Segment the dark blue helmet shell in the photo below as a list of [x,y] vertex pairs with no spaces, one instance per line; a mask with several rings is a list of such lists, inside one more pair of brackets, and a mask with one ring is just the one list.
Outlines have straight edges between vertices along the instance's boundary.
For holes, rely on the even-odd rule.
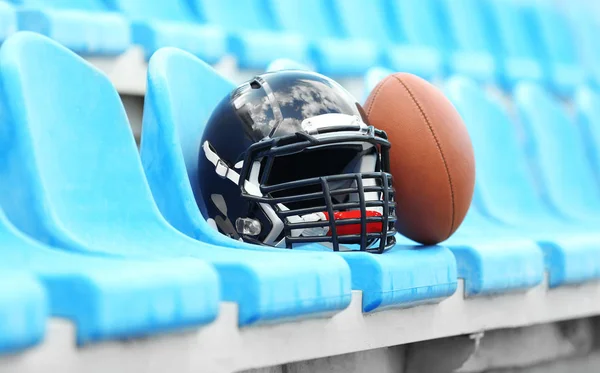
[[[379,245],[371,251],[380,252],[394,245],[395,206],[389,171],[388,149],[390,145],[384,132],[365,126],[359,128],[336,128],[329,131],[341,133],[327,140],[319,139],[302,127],[303,120],[326,114],[344,114],[366,123],[366,118],[359,103],[338,83],[319,74],[306,71],[286,70],[259,75],[237,87],[218,104],[207,124],[200,145],[198,181],[202,198],[198,205],[206,218],[217,226],[221,232],[233,238],[263,244],[278,220],[283,220],[283,226],[277,240],[284,240],[287,247],[300,242],[332,242],[334,251],[338,249],[339,243],[356,243],[361,245],[361,250],[369,250],[365,245],[379,240]],[[312,193],[326,193],[321,189],[330,189],[326,184],[330,171],[285,183],[288,189],[299,193],[300,199],[294,200],[294,195],[285,195],[283,188],[268,184],[274,161],[284,154],[318,152],[314,149],[327,149],[328,154],[338,154],[341,163],[355,162],[362,153],[353,143],[370,143],[371,153],[377,153],[377,165],[371,172],[352,172],[347,175],[335,175],[338,185],[343,178],[356,187],[364,177],[374,180],[367,189],[377,190],[383,201],[364,201],[364,191],[356,188],[348,193],[362,193],[362,204],[357,202],[355,208],[365,210],[369,204],[383,207],[384,215],[380,219],[383,228],[381,234],[366,234],[365,224],[378,219],[364,216],[355,223],[362,224],[363,229],[357,237],[337,236],[333,217],[321,224],[330,228],[331,235],[325,240],[321,237],[291,237],[290,233],[293,225],[289,225],[281,208],[281,199],[302,207],[297,211],[318,210],[318,204],[333,212],[333,207],[324,194],[310,203],[301,198],[311,191],[320,190]],[[238,219],[248,217],[261,223],[261,233],[254,236],[240,234],[235,227]],[[260,180],[256,180],[261,189],[260,193],[249,193],[243,185],[257,159],[261,162]],[[210,144],[210,150],[220,158],[218,165],[208,160],[203,147],[205,143]],[[295,168],[314,167],[314,161],[293,163]],[[226,177],[223,173],[241,175],[239,185]],[[267,205],[275,211],[277,216],[263,212]],[[220,174],[214,170],[220,166],[224,171]],[[311,227],[321,226],[316,221]],[[297,175],[305,175],[299,169]]]

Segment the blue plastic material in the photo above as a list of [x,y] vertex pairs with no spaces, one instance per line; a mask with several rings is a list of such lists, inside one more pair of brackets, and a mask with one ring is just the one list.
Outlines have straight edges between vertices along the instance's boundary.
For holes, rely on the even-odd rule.
[[266,69],[267,72],[270,72],[282,70],[312,70],[311,68],[304,64],[289,59],[285,59],[277,59],[270,62]]
[[121,100],[107,77],[73,53],[48,38],[33,33],[19,33],[8,39],[0,50],[0,75],[4,93],[5,130],[0,133],[2,164],[0,175],[4,185],[0,199],[7,215],[19,229],[41,241],[74,251],[139,259],[198,258],[213,264],[219,272],[222,299],[239,303],[239,324],[246,325],[257,321],[304,316],[317,313],[328,313],[342,309],[348,305],[351,297],[349,268],[341,258],[318,253],[293,257],[279,253],[232,250],[198,242],[178,232],[164,220],[154,202],[145,178],[135,143]]
[[[20,316],[34,328],[40,323],[39,318],[47,312],[52,316],[69,319],[75,326],[77,343],[81,345],[89,342],[143,336],[205,324],[214,320],[218,313],[219,301],[219,284],[216,272],[209,266],[201,261],[181,260],[166,260],[159,263],[146,263],[103,258],[68,252],[46,247],[17,231],[0,211],[0,272],[13,269],[27,270],[37,277],[46,290],[49,306],[42,305],[39,314],[31,313]],[[18,284],[12,284],[13,290],[20,290]],[[23,327],[20,323],[15,322],[16,327]],[[0,325],[0,342],[3,329]]]
[[381,81],[386,77],[395,71],[385,68],[381,67],[373,67],[366,72],[363,79],[364,85],[364,98],[365,100],[377,85]]
[[301,34],[284,32],[277,29],[271,12],[266,8],[264,0],[221,0],[217,1],[209,0],[189,0],[199,17],[212,24],[218,25],[224,29],[230,34],[229,43],[229,50],[236,58],[240,68],[264,70],[270,61],[279,58],[288,58],[305,64],[308,60],[308,43]]
[[0,2],[0,43],[17,30],[17,14],[13,6],[7,3]]
[[458,276],[465,279],[465,295],[470,296],[485,294],[495,294],[525,290],[541,283],[544,277],[544,260],[542,252],[534,240],[516,236],[514,232],[487,219],[481,214],[476,206],[472,206],[459,230],[448,240],[442,244],[451,249],[456,258],[458,269]]
[[[441,301],[455,292],[457,287],[457,265],[454,255],[445,246],[420,246],[413,243],[407,245],[400,243],[389,251],[381,255],[362,253],[339,253],[347,262],[350,267],[352,275],[352,289],[362,291],[362,310],[366,312],[396,307],[406,307],[426,303],[432,303]],[[321,245],[307,245],[299,250],[315,250],[331,251]],[[397,234],[398,241],[408,241]]]
[[105,0],[112,9],[123,13],[132,20],[133,42],[143,46],[147,60],[158,48],[170,46],[181,48],[201,58],[210,63],[215,63],[227,54],[227,38],[225,32],[217,26],[198,24],[199,19],[195,16],[185,0],[155,1],[123,0]]
[[576,40],[566,17],[556,5],[546,2],[537,2],[537,5],[531,5],[527,7],[528,22],[529,30],[536,41],[533,45],[536,49],[538,59],[542,62],[551,85],[554,91],[563,96],[569,96],[573,94],[576,87],[584,83],[586,75],[579,61]]
[[516,0],[488,0],[481,2],[485,23],[492,38],[491,45],[500,70],[500,83],[506,89],[512,89],[517,82],[525,80],[537,82],[544,82],[545,78],[542,66],[535,53],[534,41],[528,29],[526,16]]
[[[225,246],[257,251],[258,246],[236,241],[222,235],[209,227],[196,206],[194,192],[199,195],[196,189],[197,183],[190,182],[198,179],[197,168],[198,145],[204,126],[216,104],[235,86],[209,66],[185,52],[170,48],[166,48],[157,52],[150,61],[148,87],[145,105],[141,149],[142,160],[153,195],[161,212],[172,225],[185,234],[199,240]],[[350,264],[352,275],[352,289],[363,290],[363,310],[369,311],[379,307],[410,304],[421,301],[431,301],[451,295],[456,289],[456,266],[453,256],[447,249],[439,247],[422,248],[398,246],[382,256],[363,253],[353,253],[339,254]],[[320,245],[314,244],[303,247],[306,251],[315,250],[331,251]],[[288,256],[301,250],[283,251],[279,249],[270,249]],[[323,255],[328,258],[338,256],[326,251]]]
[[[547,199],[555,209],[570,217],[581,219],[585,222],[593,223],[590,232],[598,235],[600,245],[600,188],[592,168],[592,164],[587,156],[584,138],[584,133],[560,106],[560,103],[539,87],[528,84],[521,84],[515,91],[515,100],[518,111],[527,131],[528,137],[527,147],[528,153],[536,167],[537,174],[540,178],[540,187],[543,191]],[[580,94],[579,105],[585,103]],[[600,267],[600,248],[597,262]]]
[[37,344],[44,338],[48,313],[48,304],[43,288],[33,277],[26,273],[7,271],[1,271],[0,276],[0,355],[17,352]]
[[585,149],[587,156],[592,168],[597,185],[600,185],[600,95],[597,91],[593,90],[588,87],[580,87],[577,91],[574,100],[576,107],[577,117],[577,125],[582,132],[585,142]]
[[566,12],[569,19],[569,24],[572,28],[574,34],[577,41],[577,45],[582,65],[588,75],[588,78],[595,88],[600,87],[600,48],[597,48],[597,37],[600,33],[600,26],[597,22],[595,13],[589,11],[588,7],[591,3],[584,3],[572,2],[562,9]]
[[[439,8],[440,17],[439,24],[445,24],[446,43],[450,49],[448,58],[450,72],[467,76],[483,83],[494,83],[497,77],[496,63],[491,51],[489,31],[486,27],[480,0],[435,0],[436,4]],[[401,2],[406,4],[426,2],[428,1],[420,1],[418,2]]]
[[326,75],[340,75],[344,76],[361,74],[369,68],[379,62],[381,52],[374,43],[363,39],[349,39],[344,37],[339,27],[339,18],[328,2],[320,0],[290,1],[284,0],[270,0],[269,4],[274,13],[276,22],[280,25],[282,29],[304,35],[310,43],[310,55],[316,66],[316,70]]
[[69,9],[91,11],[101,11],[106,10],[102,0],[10,0],[15,4],[27,7],[38,8]]
[[465,79],[455,78],[448,83],[447,93],[461,114],[468,128],[474,146],[477,163],[477,178],[474,204],[486,217],[505,224],[504,228],[496,235],[502,238],[514,237],[535,240],[544,253],[545,264],[548,271],[550,287],[569,283],[576,283],[597,277],[599,236],[592,236],[581,231],[580,227],[552,210],[544,201],[540,193],[538,179],[530,167],[523,146],[519,143],[517,128],[499,102],[484,94],[480,88]]
[[[382,1],[338,0],[323,0],[330,3],[335,13],[339,15],[341,29],[344,36],[355,39],[366,39],[375,44],[378,49],[383,49],[385,66],[398,71],[409,72],[428,79],[434,78],[443,74],[443,60],[441,51],[432,46],[412,43],[406,36],[405,32],[401,28],[403,22],[393,18],[393,13],[387,5]],[[368,22],[364,20],[378,20],[373,22]]]
[[18,12],[18,26],[19,30],[33,31],[48,36],[81,55],[116,55],[125,51],[131,44],[131,33],[129,23],[120,15],[106,11],[101,0],[58,0],[54,1],[34,0],[19,0],[23,7]]

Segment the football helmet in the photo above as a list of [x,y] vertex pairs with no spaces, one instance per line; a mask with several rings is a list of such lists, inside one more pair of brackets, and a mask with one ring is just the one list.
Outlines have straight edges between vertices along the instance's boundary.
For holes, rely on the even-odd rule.
[[342,86],[327,77],[308,71],[284,70],[259,75],[237,87],[220,102],[213,112],[204,130],[199,150],[198,179],[200,195],[198,205],[208,222],[222,233],[233,238],[256,244],[291,248],[299,244],[320,243],[334,250],[357,250],[381,253],[395,245],[395,203],[389,164],[389,143],[385,132],[370,126],[360,105]]

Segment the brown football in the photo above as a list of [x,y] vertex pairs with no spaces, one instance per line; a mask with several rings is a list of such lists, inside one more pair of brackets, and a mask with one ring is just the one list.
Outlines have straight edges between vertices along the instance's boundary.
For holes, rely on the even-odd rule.
[[364,108],[370,124],[386,132],[391,143],[390,161],[394,187],[396,191],[397,215],[398,220],[396,226],[399,233],[419,243],[430,245],[439,243],[450,237],[461,224],[469,208],[473,194],[475,178],[475,162],[472,144],[467,130],[457,110],[439,89],[430,83],[414,75],[406,73],[395,73],[382,80],[369,95]]

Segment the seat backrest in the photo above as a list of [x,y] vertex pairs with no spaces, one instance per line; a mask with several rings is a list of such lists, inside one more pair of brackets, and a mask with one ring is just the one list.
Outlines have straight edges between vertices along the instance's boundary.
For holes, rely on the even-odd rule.
[[[203,205],[198,187],[198,180],[203,176],[198,174],[198,157],[200,140],[206,124],[217,104],[236,86],[213,69],[213,68],[189,53],[173,48],[163,48],[155,53],[149,62],[148,77],[148,88],[145,101],[141,147],[141,157],[146,176],[159,210],[169,223],[181,232],[200,241],[231,247],[255,250],[258,246],[231,239],[219,233],[207,223],[201,212]],[[309,244],[305,249],[323,250],[323,246],[316,244]]]
[[[117,236],[122,228],[134,223],[142,227],[151,219],[159,219],[159,215],[146,182],[134,139],[120,97],[106,76],[74,53],[50,39],[34,33],[24,32],[13,35],[0,47],[0,75],[2,128],[0,142],[5,145],[0,150],[1,203],[10,219],[20,228],[34,237],[51,239],[53,231],[72,232],[106,232],[107,237]],[[61,242],[48,241],[54,245]],[[97,154],[104,154],[100,160]]]
[[364,87],[364,97],[366,98],[373,90],[377,85],[380,82],[386,77],[394,72],[393,70],[387,68],[381,67],[371,67],[365,74],[363,79]]
[[269,0],[269,4],[273,12],[276,21],[282,29],[293,32],[300,33],[311,39],[315,39],[331,37],[341,37],[342,33],[337,15],[332,8],[326,1],[318,0],[288,1],[290,0]]
[[574,36],[573,31],[569,25],[565,14],[560,12],[556,5],[551,2],[538,2],[535,4],[530,4],[526,10],[529,20],[528,24],[530,33],[537,42],[532,45],[536,48],[539,59],[554,63],[579,64],[579,59]]
[[136,18],[153,19],[186,22],[193,22],[195,18],[192,13],[190,6],[186,0],[156,0],[152,1],[140,0],[104,0],[110,9],[118,11],[123,13],[130,17]]
[[12,5],[8,3],[0,2],[0,43],[17,30],[17,14],[15,9]]
[[590,70],[597,69],[600,64],[600,48],[597,47],[597,37],[600,33],[600,20],[584,6],[570,3],[564,9],[567,13],[570,27],[573,30],[574,38],[577,42],[578,52],[582,65]]
[[[234,88],[234,84],[219,74],[211,67],[187,52],[171,48],[165,48],[156,52],[149,62],[147,91],[144,109],[143,124],[140,153],[145,172],[155,200],[163,216],[176,228],[190,237],[211,241],[212,235],[207,238],[205,232],[208,228],[212,232],[217,233],[208,227],[197,206],[195,196],[201,197],[198,188],[198,146],[206,123],[217,104]],[[188,181],[183,185],[180,180]]]
[[519,4],[517,0],[486,0],[484,5],[492,21],[489,24],[495,25],[499,43],[492,43],[497,55],[504,55],[505,57],[535,59],[536,55],[534,46],[534,42],[528,30],[526,12],[523,4]]
[[582,132],[585,140],[585,149],[592,167],[598,188],[600,188],[600,94],[588,87],[582,87],[575,93],[575,98],[577,125]]
[[438,6],[442,8],[446,16],[448,27],[453,37],[456,48],[462,51],[487,52],[491,51],[491,43],[489,34],[492,30],[491,25],[486,25],[482,4],[481,0],[440,0]]
[[541,219],[547,211],[540,197],[527,165],[523,146],[519,142],[517,129],[500,102],[492,98],[473,82],[463,77],[455,77],[446,82],[445,91],[463,118],[474,146],[476,165],[476,189],[474,202],[481,211],[499,220],[515,224],[531,219]]
[[387,12],[393,18],[393,23],[396,27],[393,29],[395,42],[432,47],[442,51],[447,51],[450,47],[451,40],[447,38],[443,31],[444,22],[443,15],[440,11],[440,6],[436,0],[385,0]]
[[300,70],[305,70],[310,71],[312,70],[309,66],[294,60],[284,58],[280,58],[274,60],[270,62],[265,71],[268,72],[293,69]]
[[40,8],[65,9],[83,10],[92,11],[105,11],[106,7],[102,1],[103,0],[16,0],[15,3],[21,5],[29,7]]
[[263,0],[221,0],[217,1],[211,0],[189,0],[197,13],[203,20],[209,23],[217,25],[229,31],[258,30],[275,30],[276,28],[271,11]]
[[528,138],[527,145],[527,151],[540,178],[540,185],[543,186],[550,202],[560,211],[573,216],[578,216],[597,213],[600,209],[600,190],[595,182],[590,165],[585,153],[585,147],[582,133],[557,100],[540,87],[532,83],[521,83],[515,87],[514,97],[519,117]]
[[384,4],[382,0],[361,1],[362,0],[323,0],[329,3],[335,13],[339,15],[341,28],[344,36],[352,38],[369,39],[380,44],[386,44],[392,42],[394,38],[394,31],[389,12],[385,12]]

